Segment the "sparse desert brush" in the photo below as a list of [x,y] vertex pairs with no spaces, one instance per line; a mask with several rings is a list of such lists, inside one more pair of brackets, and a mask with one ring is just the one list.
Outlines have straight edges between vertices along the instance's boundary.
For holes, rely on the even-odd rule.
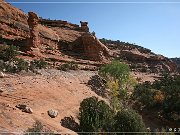
[[0,59],[4,60],[5,61],[12,61],[17,57],[15,56],[19,55],[18,48],[15,46],[12,45],[2,50],[0,57]]
[[135,79],[139,82],[142,81],[142,78],[138,77]]
[[45,49],[49,50],[53,50],[51,51],[55,50],[52,46],[50,46]]
[[25,135],[32,135],[36,134],[37,135],[41,135],[42,129],[43,131],[43,126],[41,122],[40,121],[36,121],[33,126],[32,128],[28,128]]
[[29,63],[23,59],[18,59],[20,58],[16,59],[17,72],[22,71],[23,70],[28,71],[29,67]]
[[7,49],[8,46],[7,45],[3,43],[3,45],[0,45],[0,52],[4,51],[3,50]]
[[77,66],[79,65],[73,62],[69,62],[67,63],[62,64],[57,68],[60,70],[66,71],[73,70],[78,70],[79,67]]
[[40,69],[47,68],[48,64],[45,60],[41,59],[39,60],[34,60],[30,62],[30,69],[32,70],[36,69]]

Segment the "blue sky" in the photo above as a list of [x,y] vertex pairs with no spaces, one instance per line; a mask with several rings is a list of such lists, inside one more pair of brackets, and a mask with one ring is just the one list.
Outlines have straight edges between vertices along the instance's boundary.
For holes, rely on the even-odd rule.
[[[62,20],[66,20],[73,23],[79,24],[79,20],[84,20],[89,22],[90,31],[95,31],[98,38],[105,38],[114,40],[118,40],[137,44],[150,49],[154,52],[169,57],[180,57],[180,0],[154,0],[154,2],[160,2],[158,3],[153,3],[152,4],[153,0],[113,0],[114,3],[104,3],[102,2],[113,2],[109,0],[50,0],[7,0],[5,1],[18,2],[70,2],[68,1],[77,2],[96,2],[94,3],[13,3],[11,4],[21,9],[27,13],[29,11],[34,11],[40,16],[44,18],[57,19]],[[116,2],[122,2],[128,2],[130,3],[115,3]],[[144,3],[146,2],[152,2],[150,3]],[[173,3],[167,3],[169,2],[175,2]],[[95,3],[98,1],[99,3]],[[139,2],[141,3],[134,3]]]

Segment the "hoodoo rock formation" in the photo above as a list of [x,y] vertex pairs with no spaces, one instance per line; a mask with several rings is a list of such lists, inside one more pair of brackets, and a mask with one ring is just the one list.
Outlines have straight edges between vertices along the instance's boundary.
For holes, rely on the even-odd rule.
[[42,56],[41,51],[42,53],[46,52],[46,48],[53,48],[50,50],[55,50],[55,52],[58,48],[58,45],[59,37],[56,33],[56,32],[51,29],[39,24],[39,20],[40,22],[38,15],[32,12],[29,12],[28,15],[28,19],[27,21],[29,26],[30,36],[27,41],[27,47],[30,52],[32,55],[41,57]]
[[29,43],[28,47],[38,48],[39,42],[39,36],[38,23],[39,19],[37,15],[38,14],[32,13],[34,12],[29,12],[28,15],[28,23],[30,31],[30,36],[29,41],[28,45]]
[[89,32],[88,22],[86,22],[80,21],[81,25],[81,30],[85,32]]

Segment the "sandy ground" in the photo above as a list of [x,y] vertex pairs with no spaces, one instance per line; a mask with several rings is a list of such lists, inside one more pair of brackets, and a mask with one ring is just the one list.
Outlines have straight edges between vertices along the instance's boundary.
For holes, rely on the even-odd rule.
[[[73,71],[67,72],[55,70],[41,70],[38,75],[30,75],[26,74],[22,75],[11,75],[7,78],[0,78],[0,88],[5,91],[0,95],[0,132],[10,131],[17,132],[21,132],[28,128],[32,126],[36,119],[43,123],[46,127],[52,131],[65,132],[71,131],[65,128],[60,125],[60,121],[66,116],[72,115],[73,117],[77,118],[79,106],[80,102],[85,98],[92,96],[98,96],[86,85],[91,76],[95,75],[95,72],[87,71]],[[18,104],[25,104],[33,109],[33,113],[31,114],[25,113],[15,107]],[[46,112],[50,109],[54,109],[59,111],[58,117],[54,118],[50,118]]]

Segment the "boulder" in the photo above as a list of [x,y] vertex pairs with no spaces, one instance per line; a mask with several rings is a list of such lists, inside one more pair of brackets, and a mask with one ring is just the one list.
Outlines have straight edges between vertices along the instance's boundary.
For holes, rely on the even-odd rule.
[[32,108],[28,107],[26,107],[21,111],[32,114],[33,112]]
[[58,117],[56,116],[60,113],[56,110],[50,109],[52,110],[48,110],[48,115],[52,118]]
[[2,72],[0,72],[0,78],[4,78],[6,75]]
[[86,22],[80,21],[81,25],[81,30],[85,32],[89,32],[88,22]]
[[4,91],[0,86],[0,94],[4,92]]
[[19,104],[15,106],[17,107],[15,108],[17,108],[21,110],[22,109],[24,109],[28,106],[23,104]]
[[21,110],[23,111],[21,112],[31,113],[32,115],[33,111],[32,108],[31,108],[26,105],[22,104],[18,104],[17,106],[16,104],[16,108],[20,109]]

